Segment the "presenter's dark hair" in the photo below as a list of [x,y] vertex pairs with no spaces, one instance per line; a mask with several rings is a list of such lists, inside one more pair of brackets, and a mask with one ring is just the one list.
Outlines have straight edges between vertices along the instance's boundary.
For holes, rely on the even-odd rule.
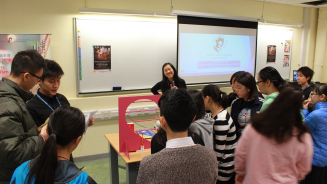
[[196,105],[196,116],[195,120],[202,119],[204,116],[206,112],[205,110],[204,101],[202,97],[201,91],[200,93],[198,90],[190,90],[188,91],[191,96],[193,99]]
[[237,76],[245,72],[243,71],[238,71],[236,72],[231,76],[230,81],[231,86],[234,78],[236,79]]
[[248,99],[253,99],[257,97],[258,97],[258,91],[254,77],[249,73],[247,72],[243,72],[245,73],[242,73],[236,77],[235,81],[245,86],[245,87],[250,89],[250,90],[249,94]]
[[274,67],[269,66],[267,67],[266,67],[261,70],[260,69],[259,75],[263,82],[267,82],[265,81],[270,80],[271,84],[272,82],[274,86],[275,87],[280,91],[284,88],[288,86],[287,82],[283,79],[279,73]]
[[181,82],[176,69],[171,63],[165,63],[162,67],[162,78],[161,87],[162,93],[163,93],[171,88],[170,87],[168,84],[168,78],[165,76],[164,71],[164,67],[168,65],[170,65],[174,72],[173,81],[174,79],[175,86],[180,87]]
[[58,108],[50,115],[47,129],[50,136],[45,143],[40,155],[36,160],[36,164],[32,166],[28,175],[28,184],[32,181],[33,176],[35,176],[35,184],[54,183],[55,177],[55,172],[58,164],[57,145],[64,147],[74,140],[80,136],[82,136],[85,130],[85,118],[82,112],[78,109],[73,107],[67,106],[62,106]]
[[274,139],[279,144],[286,142],[294,136],[293,129],[297,127],[298,133],[297,138],[301,143],[301,137],[304,133],[309,132],[308,128],[302,121],[301,111],[302,107],[302,97],[303,95],[301,91],[293,89],[294,88],[286,87],[269,106],[266,110],[251,117],[251,121],[254,128],[258,132],[266,137]]
[[218,104],[224,108],[224,109],[228,107],[229,105],[229,100],[228,95],[224,92],[222,92],[218,86],[214,85],[208,85],[204,87],[201,92],[203,97],[207,97],[207,96],[211,97],[212,100],[217,104]]
[[62,69],[58,63],[52,60],[45,59],[47,66],[47,68],[43,70],[42,79],[43,82],[44,78],[49,77],[61,77],[64,73]]
[[37,51],[33,50],[28,50],[26,51],[21,51],[16,54],[13,59],[11,68],[11,72],[10,74],[15,77],[17,77],[23,72],[29,72],[33,74],[34,74],[43,68],[46,68],[46,63],[44,59]]
[[314,74],[314,71],[308,67],[306,66],[300,68],[299,67],[298,72],[301,72],[306,78],[309,77],[310,77],[308,81],[308,83],[310,83]]
[[161,97],[158,102],[160,109],[160,116],[164,117],[170,129],[174,132],[182,132],[187,131],[189,127],[193,120],[196,113],[196,106],[194,101],[188,92],[184,89],[173,89],[166,91]]

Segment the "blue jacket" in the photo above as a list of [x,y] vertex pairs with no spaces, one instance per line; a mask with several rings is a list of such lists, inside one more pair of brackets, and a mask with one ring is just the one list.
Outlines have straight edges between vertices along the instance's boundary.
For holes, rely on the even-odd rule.
[[313,158],[312,165],[319,167],[326,167],[327,165],[327,102],[320,102],[315,105],[314,109],[309,115],[309,111],[306,109],[302,110],[305,117],[305,122],[309,129],[310,129],[313,141],[314,149],[314,153]]
[[[58,161],[58,166],[56,170],[56,174],[55,183],[84,184],[96,184],[96,183],[87,173],[82,171],[78,168],[77,168],[75,164],[69,161]],[[10,184],[24,184],[28,181],[26,181],[29,178],[27,177],[30,170],[30,169],[35,161],[35,159],[28,161],[25,162],[17,168],[16,169],[12,177]],[[32,184],[33,182],[34,184],[34,178],[33,180]]]

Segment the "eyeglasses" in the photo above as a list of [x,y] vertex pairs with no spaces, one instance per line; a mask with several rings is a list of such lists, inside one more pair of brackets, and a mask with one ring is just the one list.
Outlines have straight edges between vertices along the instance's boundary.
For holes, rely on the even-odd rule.
[[310,93],[310,97],[316,95],[320,95],[317,93]]
[[23,73],[28,73],[34,77],[38,78],[37,79],[37,82],[40,82],[42,79],[42,77],[39,77],[29,72],[20,72]]
[[257,84],[257,85],[262,82],[264,81],[259,81],[255,83]]
[[234,87],[236,88],[231,88],[236,91],[244,89],[246,87],[238,88]]

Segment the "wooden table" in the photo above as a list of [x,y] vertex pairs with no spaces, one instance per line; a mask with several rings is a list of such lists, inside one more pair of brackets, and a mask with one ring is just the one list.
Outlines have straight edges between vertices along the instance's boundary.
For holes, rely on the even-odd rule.
[[118,154],[119,154],[126,164],[126,184],[132,184],[136,183],[137,175],[138,174],[137,167],[137,163],[141,161],[144,157],[150,155],[151,153],[151,149],[145,149],[144,153],[141,153],[140,149],[135,152],[129,152],[129,156],[130,158],[129,160],[125,154],[126,153],[119,153],[119,133],[114,133],[116,134],[106,134],[105,136],[109,143],[109,162],[110,160],[109,166],[111,173],[110,171],[110,176],[111,184],[119,184],[118,162]]

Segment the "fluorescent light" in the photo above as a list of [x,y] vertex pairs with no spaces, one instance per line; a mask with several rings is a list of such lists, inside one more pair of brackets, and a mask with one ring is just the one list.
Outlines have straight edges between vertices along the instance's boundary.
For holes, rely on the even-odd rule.
[[263,21],[258,23],[262,24],[271,25],[283,26],[298,27],[303,27],[303,23],[293,23],[287,22],[271,21]]
[[126,10],[108,9],[87,8],[80,8],[79,13],[97,14],[112,14],[129,15],[134,15],[147,16],[164,17],[176,17],[170,13],[159,12],[147,11]]
[[225,15],[221,14],[206,13],[200,12],[183,11],[181,10],[172,10],[173,14],[179,15],[192,16],[208,18],[216,18],[223,19],[236,20],[247,21],[258,22],[262,20],[261,18],[244,17],[240,16]]

